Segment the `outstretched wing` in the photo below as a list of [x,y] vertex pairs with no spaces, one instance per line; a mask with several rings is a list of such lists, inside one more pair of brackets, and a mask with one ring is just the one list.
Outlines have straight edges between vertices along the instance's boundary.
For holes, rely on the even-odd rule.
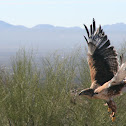
[[113,46],[110,46],[110,42],[109,40],[101,28],[101,26],[96,30],[95,22],[93,18],[93,25],[94,26],[90,25],[90,32],[89,32],[87,27],[84,25],[87,32],[88,38],[88,40],[84,35],[85,40],[87,41],[88,47],[88,62],[90,70],[90,74],[92,83],[91,88],[97,88],[97,87],[102,85],[106,82],[112,79],[115,74],[117,73],[118,69],[117,53],[116,52]]
[[113,77],[109,85],[109,87],[117,85],[119,85],[124,82],[126,83],[126,61],[124,64],[123,62],[115,76]]

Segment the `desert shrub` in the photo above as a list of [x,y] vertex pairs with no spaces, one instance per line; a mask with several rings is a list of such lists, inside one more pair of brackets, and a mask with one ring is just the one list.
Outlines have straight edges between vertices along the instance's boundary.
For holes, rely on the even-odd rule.
[[[65,55],[63,58],[61,54],[55,53],[41,59],[39,63],[35,61],[35,57],[33,51],[27,53],[24,49],[20,49],[12,60],[12,64],[10,68],[5,67],[1,67],[0,72],[0,123],[1,126],[101,126],[101,125],[105,126],[112,125],[117,126],[122,125],[120,126],[125,126],[126,122],[125,109],[126,104],[126,100],[125,95],[116,98],[115,100],[117,104],[117,112],[118,112],[116,121],[113,124],[107,111],[107,107],[104,106],[104,101],[100,100],[96,100],[88,99],[84,97],[79,97],[77,94],[80,89],[85,88],[90,86],[90,74],[88,66],[84,52],[79,49],[76,50],[70,54]],[[78,90],[72,96],[71,90],[74,89]],[[72,100],[74,97],[74,101]]]

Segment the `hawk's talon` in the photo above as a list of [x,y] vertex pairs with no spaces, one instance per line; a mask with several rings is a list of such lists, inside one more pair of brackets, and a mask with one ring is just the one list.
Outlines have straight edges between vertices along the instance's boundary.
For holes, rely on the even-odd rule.
[[115,112],[111,112],[113,113],[109,116],[112,118],[112,122],[116,121],[115,120]]
[[112,122],[116,121],[115,120],[115,116],[113,117],[112,115]]

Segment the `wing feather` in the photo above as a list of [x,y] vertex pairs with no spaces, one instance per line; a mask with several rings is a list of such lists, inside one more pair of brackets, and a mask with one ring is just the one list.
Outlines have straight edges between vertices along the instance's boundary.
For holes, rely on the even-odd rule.
[[89,34],[88,28],[84,25],[88,35],[88,62],[90,70],[91,79],[92,83],[91,88],[95,88],[102,85],[108,81],[112,79],[117,72],[118,70],[118,66],[117,55],[116,51],[113,46],[110,45],[110,41],[107,36],[101,28],[101,25],[96,31],[95,21],[93,18],[93,25],[94,26],[90,25],[90,32]]
[[95,21],[93,17],[93,35],[96,29]]
[[122,64],[115,76],[113,77],[110,83],[110,86],[108,87],[116,86],[114,85],[119,85],[123,83],[123,81],[126,81],[125,79],[126,75],[126,62],[124,63],[122,63]]

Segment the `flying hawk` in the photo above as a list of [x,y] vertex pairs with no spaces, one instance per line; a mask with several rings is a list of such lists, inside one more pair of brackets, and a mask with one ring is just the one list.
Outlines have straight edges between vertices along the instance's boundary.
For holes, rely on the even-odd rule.
[[88,36],[88,40],[84,35],[84,37],[88,45],[88,62],[90,70],[91,81],[91,85],[90,88],[85,89],[80,92],[79,95],[79,96],[83,95],[88,97],[89,98],[101,99],[105,100],[108,106],[108,110],[109,112],[112,111],[112,113],[110,116],[112,117],[112,121],[114,121],[115,120],[116,106],[113,100],[114,97],[121,94],[122,92],[126,92],[126,79],[125,81],[126,73],[126,63],[123,63],[123,57],[120,57],[121,61],[122,62],[120,66],[119,65],[117,58],[117,54],[116,51],[113,46],[110,45],[110,42],[107,36],[101,28],[101,25],[96,31],[95,21],[93,18],[93,24],[90,25],[90,32],[88,29],[86,25],[84,25],[85,28]]

